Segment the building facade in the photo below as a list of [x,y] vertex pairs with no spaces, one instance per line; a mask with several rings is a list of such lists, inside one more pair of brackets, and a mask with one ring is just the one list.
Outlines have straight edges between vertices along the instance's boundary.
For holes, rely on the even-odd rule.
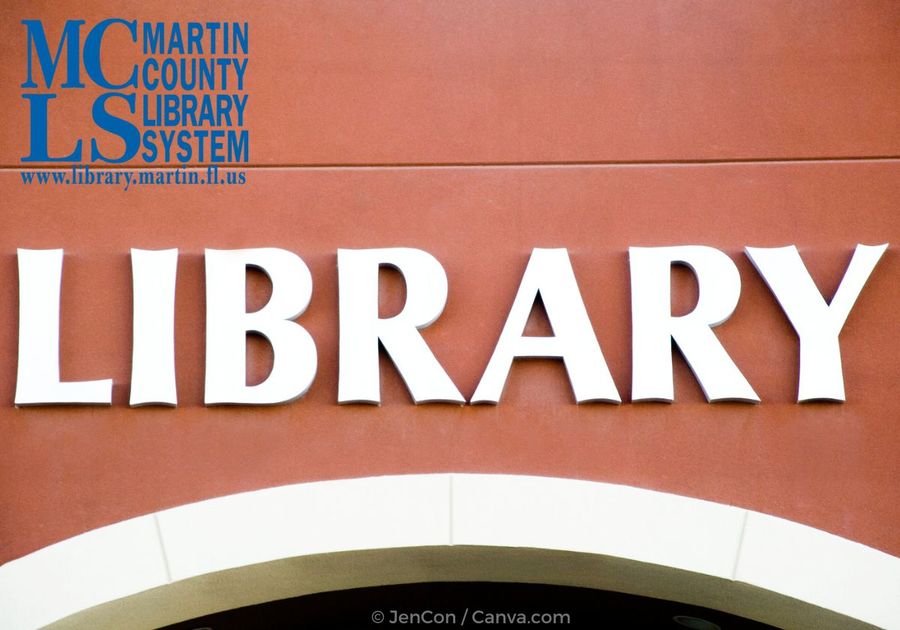
[[444,582],[526,583],[587,588],[681,602],[784,628],[900,628],[900,432],[898,317],[900,162],[900,5],[894,2],[370,2],[91,2],[6,5],[2,11],[0,262],[0,627],[155,628],[263,602],[357,588]]

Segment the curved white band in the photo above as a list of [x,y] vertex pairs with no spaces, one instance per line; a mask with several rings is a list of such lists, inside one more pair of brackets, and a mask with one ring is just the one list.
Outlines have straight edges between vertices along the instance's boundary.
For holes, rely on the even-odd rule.
[[0,626],[12,630],[42,627],[155,627],[230,608],[315,592],[406,582],[466,580],[541,582],[617,590],[709,606],[783,627],[900,627],[900,558],[806,526],[748,510],[655,491],[596,482],[546,477],[470,474],[429,474],[377,477],[298,484],[216,498],[117,523],[61,542],[0,566]]

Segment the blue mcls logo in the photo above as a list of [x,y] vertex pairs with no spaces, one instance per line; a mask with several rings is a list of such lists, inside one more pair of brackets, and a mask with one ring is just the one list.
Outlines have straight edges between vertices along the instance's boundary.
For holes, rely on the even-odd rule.
[[[110,18],[100,22],[88,31],[81,48],[81,30],[85,20],[67,20],[53,55],[43,24],[40,20],[23,20],[27,33],[27,77],[21,88],[36,90],[23,93],[22,97],[29,103],[30,153],[20,160],[26,162],[83,162],[83,141],[79,138],[70,154],[62,156],[50,156],[48,146],[49,101],[58,97],[55,87],[63,50],[66,50],[65,81],[57,86],[62,89],[82,89],[86,87],[82,80],[80,63],[83,58],[83,68],[91,83],[108,91],[97,98],[91,108],[92,118],[97,127],[118,137],[124,142],[124,150],[119,157],[111,157],[103,154],[95,138],[90,138],[90,162],[123,163],[134,157],[140,147],[141,137],[138,128],[130,122],[110,113],[106,104],[115,99],[123,99],[131,113],[135,113],[136,94],[132,92],[127,94],[120,91],[130,88],[136,90],[138,86],[138,67],[134,67],[128,79],[117,84],[107,78],[101,64],[101,45],[107,30],[114,25],[127,29],[132,41],[137,43],[137,20],[129,21],[118,18]],[[37,67],[41,72],[42,85],[35,81]]]

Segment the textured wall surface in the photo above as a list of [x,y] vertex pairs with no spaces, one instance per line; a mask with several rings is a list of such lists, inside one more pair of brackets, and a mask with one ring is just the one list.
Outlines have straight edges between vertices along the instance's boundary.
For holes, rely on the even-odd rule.
[[[421,472],[495,472],[581,478],[662,490],[783,516],[900,556],[900,427],[898,325],[900,266],[900,4],[893,2],[383,2],[88,2],[39,5],[13,0],[0,7],[0,112],[0,423],[0,563],[104,524],[205,498],[300,481]],[[26,64],[24,19],[39,18],[58,35],[65,19],[133,18],[140,21],[215,19],[249,22],[248,117],[251,145],[244,186],[29,186],[22,183],[20,159],[28,152],[27,103],[20,95]],[[337,406],[337,248],[413,246],[431,253],[446,267],[450,289],[446,311],[423,335],[463,394],[471,397],[496,342],[532,247],[566,247],[623,405],[575,405],[561,361],[516,361],[499,406],[414,405],[390,361],[382,362],[383,405]],[[265,408],[203,406],[204,326],[203,248],[283,247],[299,254],[313,271],[312,305],[298,320],[316,339],[320,368],[309,394],[294,403]],[[707,403],[684,360],[675,358],[675,403],[631,403],[631,318],[627,247],[702,243],[724,250],[738,264],[743,286],[738,309],[716,333],[762,399],[762,404]],[[847,402],[796,404],[798,349],[796,334],[742,249],[796,244],[825,298],[830,300],[856,244],[892,243],[864,289],[841,335]],[[18,248],[64,248],[61,367],[65,380],[114,378],[112,407],[15,407]],[[180,248],[176,308],[178,408],[128,408],[131,349],[131,248]],[[90,132],[89,89],[51,110],[51,134],[64,144]],[[686,312],[697,295],[689,273],[676,270],[674,308]],[[263,379],[272,359],[264,343],[250,344],[250,379]],[[397,277],[384,274],[385,310],[400,308],[403,292]],[[252,279],[252,303],[266,300],[265,282]],[[540,334],[547,326],[536,316],[531,331]]]

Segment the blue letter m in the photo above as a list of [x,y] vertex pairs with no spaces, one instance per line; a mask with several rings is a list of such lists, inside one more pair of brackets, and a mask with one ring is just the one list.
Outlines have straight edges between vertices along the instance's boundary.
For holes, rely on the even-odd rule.
[[42,22],[38,20],[22,20],[27,29],[27,81],[20,86],[24,88],[37,88],[38,84],[33,81],[33,57],[36,52],[46,87],[51,88],[64,45],[67,41],[67,58],[66,81],[60,87],[67,88],[80,88],[84,87],[79,78],[79,58],[80,54],[79,39],[80,26],[84,24],[84,20],[70,20],[66,21],[57,49],[55,56],[51,58],[50,49]]

